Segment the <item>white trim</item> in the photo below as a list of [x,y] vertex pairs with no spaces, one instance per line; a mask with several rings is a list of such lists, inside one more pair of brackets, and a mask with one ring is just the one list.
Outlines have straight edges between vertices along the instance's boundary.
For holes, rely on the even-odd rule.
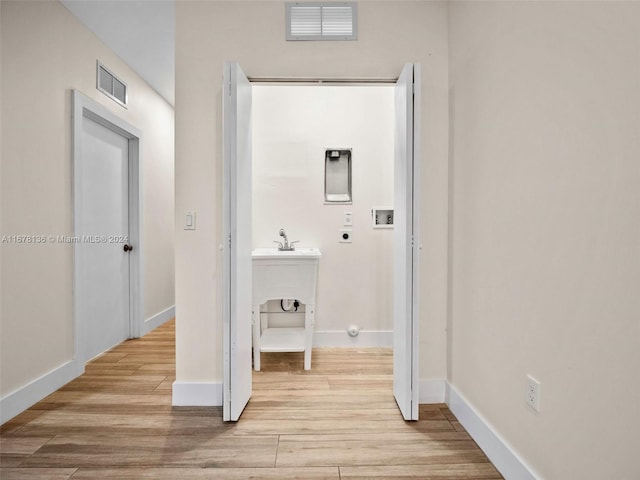
[[174,381],[172,388],[172,406],[222,406],[222,398],[223,386],[222,382],[182,382]]
[[24,386],[4,396],[0,401],[0,424],[3,424],[60,388],[83,373],[84,367],[74,360],[72,360],[56,368],[36,379]]
[[502,475],[508,480],[536,480],[542,478],[534,472],[515,451],[512,447],[477,410],[451,384],[446,382],[447,404],[454,415],[479,446]]
[[[133,339],[140,336],[142,319],[143,291],[143,280],[142,227],[143,223],[142,212],[142,173],[141,156],[142,132],[123,120],[95,101],[76,90],[72,90],[73,195],[73,221],[74,235],[80,235],[83,227],[79,223],[81,217],[82,199],[81,179],[82,165],[82,130],[84,118],[88,118],[129,139],[129,190],[130,216],[129,239],[134,248],[130,255],[130,322],[129,334]],[[83,322],[79,318],[80,311],[81,285],[79,281],[82,270],[82,265],[80,252],[81,244],[74,244],[73,311],[74,345],[74,357],[83,364],[89,360],[84,351],[86,335]]]
[[446,394],[446,381],[443,379],[423,379],[419,381],[419,403],[422,404],[444,403]]
[[314,331],[313,336],[313,347],[386,347],[393,348],[393,331],[369,331],[363,330],[355,337],[349,336],[345,329],[336,331]]
[[141,328],[140,336],[143,336],[168,321],[175,317],[175,305],[174,305],[160,312],[145,320]]
[[412,365],[411,386],[418,389],[417,394],[412,393],[412,402],[413,420],[419,420],[419,396],[420,392],[419,375],[419,364],[420,346],[419,342],[420,310],[420,277],[421,243],[421,159],[421,140],[422,136],[421,131],[421,65],[417,62],[413,67],[413,101],[412,164],[413,168],[412,179],[412,221],[413,225],[412,230],[413,237],[412,242],[413,258],[411,287],[412,291],[412,353],[413,360]]
[[122,122],[129,130],[130,134],[135,136],[129,139],[129,240],[135,249],[129,253],[130,257],[130,337],[137,338],[142,337],[143,319],[144,270],[142,267],[144,263],[143,232],[143,170],[142,165],[143,151],[142,132],[130,125]]

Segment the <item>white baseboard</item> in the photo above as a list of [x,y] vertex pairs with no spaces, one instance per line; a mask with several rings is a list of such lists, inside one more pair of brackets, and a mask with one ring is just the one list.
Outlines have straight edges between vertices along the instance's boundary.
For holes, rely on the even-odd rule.
[[172,388],[172,406],[222,406],[222,398],[223,386],[221,382],[182,382],[174,381]]
[[84,367],[74,359],[54,369],[15,391],[4,396],[0,401],[0,423],[3,424],[24,411],[33,405],[63,386],[83,373]]
[[443,379],[424,379],[419,381],[419,403],[423,404],[445,403],[446,381]]
[[337,331],[314,331],[313,336],[313,347],[393,347],[393,331],[360,331],[357,337],[350,337],[345,330],[339,330]]
[[[36,379],[24,386],[0,399],[0,422],[4,423],[21,413],[36,403],[79,376],[84,372],[84,366],[75,360],[71,360]],[[143,336],[167,321],[175,317],[175,305],[145,320],[141,328],[141,336]]]
[[450,409],[462,425],[480,447],[506,480],[536,480],[541,477],[537,476],[532,469],[528,466],[505,440],[500,436],[486,419],[451,385],[447,381],[446,386],[447,403]]
[[144,321],[141,327],[140,335],[141,337],[168,321],[175,317],[175,305],[174,305],[156,314],[149,318]]

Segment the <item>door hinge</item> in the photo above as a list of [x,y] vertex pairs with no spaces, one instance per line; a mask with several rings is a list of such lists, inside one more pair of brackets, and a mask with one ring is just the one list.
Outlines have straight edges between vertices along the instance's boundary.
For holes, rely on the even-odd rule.
[[232,237],[230,233],[228,236],[228,244],[229,248],[231,248],[232,242]]

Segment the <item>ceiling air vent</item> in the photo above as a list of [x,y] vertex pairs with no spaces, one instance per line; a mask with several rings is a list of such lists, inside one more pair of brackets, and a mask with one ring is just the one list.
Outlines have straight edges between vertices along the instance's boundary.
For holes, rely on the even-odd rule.
[[124,107],[126,107],[127,101],[127,85],[112,73],[103,65],[98,60],[97,65],[97,89],[105,94]]
[[355,2],[333,2],[313,3],[309,2],[299,3],[287,2],[286,7],[286,24],[287,28],[286,39],[291,41],[308,40],[357,40],[357,6]]

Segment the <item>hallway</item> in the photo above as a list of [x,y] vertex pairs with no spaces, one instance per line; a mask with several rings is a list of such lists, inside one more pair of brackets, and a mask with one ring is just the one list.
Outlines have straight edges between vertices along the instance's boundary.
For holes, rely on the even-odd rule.
[[219,407],[171,407],[171,387],[175,377],[174,320],[139,339],[127,341],[86,365],[86,373],[1,427],[1,479],[33,478],[66,480],[106,478],[131,479],[244,479],[248,478],[303,479],[405,478],[424,479],[498,479],[502,478],[444,405],[421,405],[419,422],[403,422],[392,395],[392,357],[390,349],[314,349],[313,368],[306,373],[302,368],[302,354],[262,354],[263,371],[254,373],[253,396],[239,422],[225,425]]

